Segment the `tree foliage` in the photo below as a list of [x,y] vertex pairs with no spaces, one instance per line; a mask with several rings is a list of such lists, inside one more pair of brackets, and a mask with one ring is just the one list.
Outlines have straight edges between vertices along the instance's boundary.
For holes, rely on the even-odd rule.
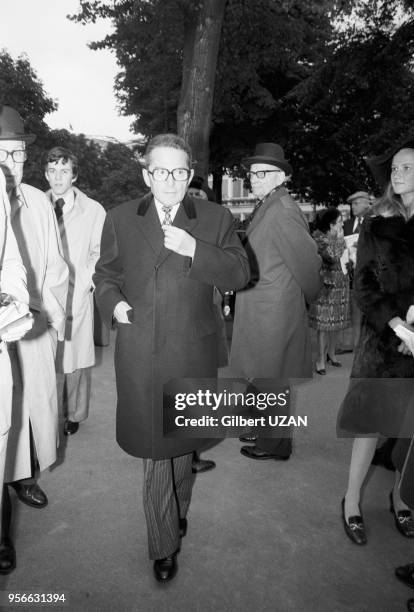
[[[366,168],[364,156],[382,151],[413,127],[413,0],[315,0],[307,2],[296,0],[227,0],[225,10],[216,77],[210,144],[210,168],[218,178],[226,168],[238,170],[240,160],[259,141],[276,141],[284,146],[294,168],[291,185],[294,191],[306,199],[327,204],[339,204],[352,190],[374,186]],[[114,50],[121,69],[116,84],[117,94],[124,112],[135,115],[134,129],[148,136],[160,131],[175,130],[183,66],[183,56],[189,0],[121,0],[117,2],[80,0],[80,13],[73,18],[85,23],[102,17],[112,19],[114,33],[91,46],[96,49],[105,47]]]
[[107,208],[111,207],[123,201],[136,197],[144,191],[144,187],[138,162],[133,152],[124,145],[111,143],[104,149],[89,140],[83,135],[72,134],[65,130],[50,130],[44,119],[47,114],[56,110],[57,104],[45,91],[42,83],[38,78],[27,57],[23,56],[14,61],[6,50],[0,51],[0,103],[15,108],[23,118],[26,132],[36,134],[37,138],[28,148],[28,158],[24,168],[24,181],[43,190],[47,189],[48,185],[44,176],[44,155],[49,149],[57,145],[69,148],[76,154],[79,160],[79,171],[78,186],[91,197],[99,201]]

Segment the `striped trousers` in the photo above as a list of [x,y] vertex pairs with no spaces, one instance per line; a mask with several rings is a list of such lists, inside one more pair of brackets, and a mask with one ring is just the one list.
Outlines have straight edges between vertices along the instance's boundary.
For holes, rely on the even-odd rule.
[[173,554],[179,547],[179,520],[186,517],[191,498],[194,476],[192,472],[192,453],[177,457],[157,460],[143,459],[144,471],[143,502],[147,526],[149,555],[149,559],[161,559]]

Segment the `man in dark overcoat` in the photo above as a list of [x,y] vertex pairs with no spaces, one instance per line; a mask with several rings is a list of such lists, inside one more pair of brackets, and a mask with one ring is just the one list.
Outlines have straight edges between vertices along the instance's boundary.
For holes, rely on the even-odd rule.
[[[242,161],[251,168],[248,174],[253,192],[259,199],[247,226],[245,247],[251,260],[252,278],[249,287],[237,293],[230,360],[231,375],[249,378],[265,378],[282,379],[312,377],[311,347],[306,305],[316,298],[320,288],[320,269],[321,263],[316,244],[309,232],[307,221],[298,205],[289,194],[283,184],[292,171],[290,164],[286,159],[282,147],[273,143],[263,143],[257,145],[253,156]],[[241,447],[241,454],[253,459],[288,459],[291,453],[291,438],[258,438],[255,445]],[[248,436],[241,441],[255,441]]]
[[233,226],[231,213],[219,205],[186,196],[186,191],[193,175],[191,168],[191,150],[184,140],[172,133],[155,136],[147,145],[143,177],[151,192],[139,201],[128,202],[108,212],[102,235],[101,252],[94,277],[97,303],[104,321],[109,324],[113,316],[119,324],[115,350],[115,364],[118,400],[117,411],[117,442],[128,454],[144,458],[144,507],[147,524],[150,558],[154,560],[154,573],[158,581],[165,582],[173,578],[177,570],[176,556],[187,527],[186,517],[192,490],[192,452],[203,447],[203,439],[163,437],[163,384],[172,379],[216,377],[218,361],[218,330],[213,299],[214,286],[222,291],[240,289],[249,281],[248,259]]

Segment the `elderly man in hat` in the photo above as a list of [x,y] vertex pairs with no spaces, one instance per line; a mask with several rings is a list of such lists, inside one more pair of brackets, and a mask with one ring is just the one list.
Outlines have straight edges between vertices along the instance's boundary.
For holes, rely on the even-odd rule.
[[[42,471],[55,462],[58,439],[58,421],[55,364],[55,354],[57,339],[63,339],[68,278],[68,268],[63,257],[56,218],[51,205],[44,193],[22,182],[24,162],[27,156],[26,146],[35,140],[35,135],[25,133],[22,120],[18,112],[11,107],[3,106],[0,110],[0,166],[6,178],[6,190],[11,204],[11,223],[27,274],[27,284],[29,295],[29,305],[34,318],[33,330],[9,349],[14,375],[14,387],[12,421],[7,452],[5,479],[15,490],[19,499],[33,508],[43,508],[49,502],[34,478],[37,466]],[[15,564],[15,555],[9,535],[11,515],[11,502],[6,484],[3,491],[0,559],[7,557],[11,566]]]
[[[286,159],[282,147],[273,143],[263,143],[257,145],[253,156],[247,158],[243,162],[250,167],[248,175],[253,193],[260,199],[247,223],[245,247],[250,257],[252,276],[251,284],[237,294],[230,361],[230,370],[233,375],[248,378],[266,378],[279,379],[312,377],[311,346],[308,325],[306,305],[316,298],[320,288],[320,270],[321,262],[316,245],[309,232],[307,221],[298,205],[289,194],[284,184],[293,171],[290,164]],[[254,446],[242,446],[241,453],[247,457],[260,460],[270,459],[285,460],[290,457],[292,446],[291,438],[259,438]],[[242,436],[241,441],[256,441],[254,436]]]

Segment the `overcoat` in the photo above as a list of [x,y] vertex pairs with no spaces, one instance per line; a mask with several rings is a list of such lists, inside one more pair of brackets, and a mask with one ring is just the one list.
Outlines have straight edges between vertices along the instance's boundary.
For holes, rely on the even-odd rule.
[[312,376],[311,347],[308,326],[306,303],[312,302],[319,293],[321,259],[317,252],[317,247],[309,232],[307,222],[301,210],[284,187],[279,187],[264,200],[247,229],[245,246],[249,256],[252,269],[252,279],[248,287],[237,294],[230,360],[231,373],[238,376],[276,378],[299,378]]
[[[23,303],[28,304],[29,300],[26,281],[26,272],[22,262],[15,237],[10,224],[10,208],[5,189],[5,181],[0,170],[0,292],[8,294]],[[2,481],[4,471],[5,449],[2,442],[7,441],[6,435],[10,427],[12,396],[12,378],[9,357],[6,343],[0,341],[0,481]]]
[[8,443],[5,481],[12,481],[31,476],[29,421],[31,426],[40,469],[44,470],[56,460],[56,450],[58,443],[58,423],[55,363],[56,336],[63,338],[69,272],[63,256],[56,218],[52,206],[42,191],[22,183],[16,193],[17,205],[12,211],[12,225],[27,274],[30,307],[35,314],[35,322],[32,330],[16,343],[19,363],[23,381],[22,395],[14,394],[13,399],[12,424]]
[[[87,196],[77,188],[73,188],[75,197],[73,208],[66,214],[64,213],[59,222],[59,227],[64,256],[69,268],[69,287],[66,308],[66,315],[65,338],[63,343],[59,343],[57,351],[56,368],[58,372],[70,373],[78,369],[90,367],[95,363],[95,356],[93,334],[93,289],[92,278],[99,255],[102,230],[105,217],[105,210],[99,203]],[[47,194],[50,201],[52,197],[50,189]]]
[[398,316],[405,320],[408,307],[414,303],[414,218],[407,221],[401,216],[373,216],[365,219],[359,236],[355,277],[355,298],[358,306],[362,312],[361,337],[355,352],[349,389],[340,410],[338,421],[339,430],[355,433],[382,433],[391,437],[397,436],[411,398],[414,379],[414,359],[397,351],[400,341],[388,324],[392,318]]
[[198,439],[164,438],[162,432],[163,384],[171,379],[207,377],[216,377],[218,360],[217,340],[217,323],[213,298],[214,285],[221,291],[240,289],[249,281],[249,269],[247,257],[234,228],[231,213],[219,205],[202,200],[185,197],[176,214],[173,225],[182,228],[196,239],[196,248],[193,260],[163,247],[164,237],[152,195],[148,194],[142,200],[130,202],[108,211],[102,235],[101,252],[93,279],[96,287],[96,300],[104,321],[109,325],[117,302],[126,301],[133,309],[133,324],[118,324],[115,352],[115,365],[118,397],[117,410],[117,440],[120,446],[131,455],[156,459],[178,456],[202,447],[205,441]]

